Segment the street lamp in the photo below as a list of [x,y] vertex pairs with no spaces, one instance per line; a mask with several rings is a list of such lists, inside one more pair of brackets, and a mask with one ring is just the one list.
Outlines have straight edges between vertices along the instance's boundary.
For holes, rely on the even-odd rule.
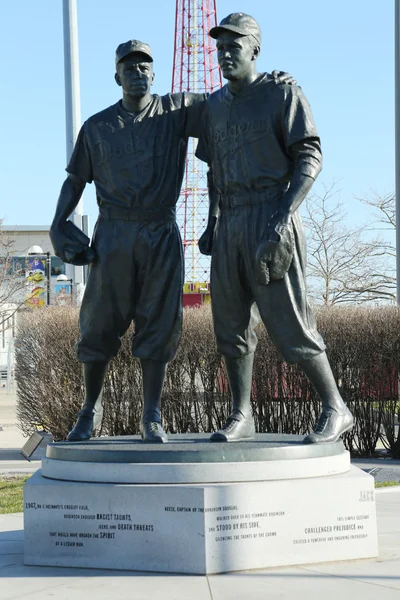
[[[79,131],[81,124],[80,97],[79,60],[78,39],[77,0],[63,0],[64,65],[65,91],[66,140],[66,153],[67,163],[69,162]],[[68,277],[73,277],[78,295],[81,294],[81,287],[84,283],[84,267],[66,264],[66,270]],[[83,198],[81,198],[74,210],[71,219],[77,226],[85,231],[83,209]]]
[[396,272],[397,294],[397,304],[400,305],[400,105],[399,107],[400,99],[400,0],[395,0],[395,169],[396,191]]

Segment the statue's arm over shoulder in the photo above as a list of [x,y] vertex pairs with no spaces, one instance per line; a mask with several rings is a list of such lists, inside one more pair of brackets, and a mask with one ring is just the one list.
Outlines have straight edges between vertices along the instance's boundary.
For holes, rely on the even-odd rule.
[[296,79],[290,74],[286,72],[279,70],[273,70],[271,74],[271,76],[275,84],[280,85],[282,84],[287,85],[296,85],[297,83]]
[[206,229],[200,238],[199,243],[199,249],[202,254],[207,255],[212,255],[212,247],[214,234],[219,214],[219,195],[214,183],[212,168],[210,165],[207,175],[207,179],[209,200],[209,206],[208,221]]
[[196,157],[208,164],[207,181],[209,200],[209,209],[207,226],[199,241],[199,248],[201,253],[207,255],[211,255],[213,239],[219,213],[219,192],[215,185],[213,172],[211,155],[208,137],[207,113],[206,102],[204,104],[200,126],[200,137],[196,152]]
[[185,92],[183,95],[184,124],[184,134],[186,138],[192,137],[196,138],[200,138],[202,117],[206,101],[207,95],[195,93]]
[[215,222],[219,215],[219,194],[216,188],[214,183],[212,167],[210,165],[207,174],[207,182],[209,198],[209,208],[208,225],[210,222],[215,225]]

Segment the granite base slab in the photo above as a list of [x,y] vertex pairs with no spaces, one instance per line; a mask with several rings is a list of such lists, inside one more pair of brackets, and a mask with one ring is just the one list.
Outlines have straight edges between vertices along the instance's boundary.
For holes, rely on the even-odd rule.
[[25,564],[30,565],[114,569],[171,573],[205,574],[376,557],[378,553],[375,508],[374,478],[352,466],[347,473],[310,478],[232,483],[184,484],[125,484],[73,482],[44,478],[39,470],[25,485],[24,499],[25,547]]

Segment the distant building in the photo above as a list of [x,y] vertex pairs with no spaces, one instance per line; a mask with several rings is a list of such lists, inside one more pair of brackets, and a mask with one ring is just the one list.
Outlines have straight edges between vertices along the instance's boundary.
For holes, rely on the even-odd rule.
[[52,286],[55,286],[55,278],[61,274],[65,274],[65,265],[59,258],[54,255],[54,251],[50,240],[49,233],[50,225],[22,226],[16,226],[2,226],[2,230],[8,235],[14,239],[12,254],[13,254],[13,269],[21,269],[21,274],[24,269],[25,262],[27,258],[29,249],[33,246],[38,246],[42,249],[44,254],[51,253],[51,276]]
[[[11,297],[7,297],[7,303],[1,306],[0,331],[0,378],[10,360],[9,346],[13,339],[15,332],[16,316],[15,312],[26,308],[28,300],[28,305],[35,306],[35,291],[40,294],[40,300],[36,299],[36,304],[48,304],[48,295],[52,304],[67,303],[68,295],[72,304],[71,287],[71,282],[64,277],[60,277],[65,281],[57,281],[57,277],[65,276],[65,264],[54,253],[49,235],[50,225],[22,226],[3,226],[1,228],[2,233],[13,241],[11,248],[11,262],[3,280],[3,291],[8,286],[12,291]],[[36,276],[29,278],[36,256],[38,257],[37,263],[38,267]],[[37,255],[28,254],[35,246],[44,252]],[[0,263],[4,255],[5,249],[0,244]],[[10,287],[8,283],[11,277],[15,283]],[[47,289],[47,277],[48,273],[50,283]],[[30,304],[30,296],[34,297]]]

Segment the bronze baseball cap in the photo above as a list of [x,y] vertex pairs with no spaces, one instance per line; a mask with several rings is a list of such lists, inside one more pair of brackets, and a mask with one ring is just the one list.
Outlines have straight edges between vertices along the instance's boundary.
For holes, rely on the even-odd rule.
[[134,53],[139,53],[144,54],[152,63],[153,61],[152,52],[150,46],[147,44],[138,40],[130,40],[117,46],[115,60],[116,65],[124,58],[128,55]]
[[261,43],[261,30],[256,20],[248,14],[242,13],[232,13],[222,20],[219,25],[210,30],[209,35],[215,39],[219,36],[222,30],[225,30],[233,32],[243,36],[247,36],[252,35],[260,45]]

